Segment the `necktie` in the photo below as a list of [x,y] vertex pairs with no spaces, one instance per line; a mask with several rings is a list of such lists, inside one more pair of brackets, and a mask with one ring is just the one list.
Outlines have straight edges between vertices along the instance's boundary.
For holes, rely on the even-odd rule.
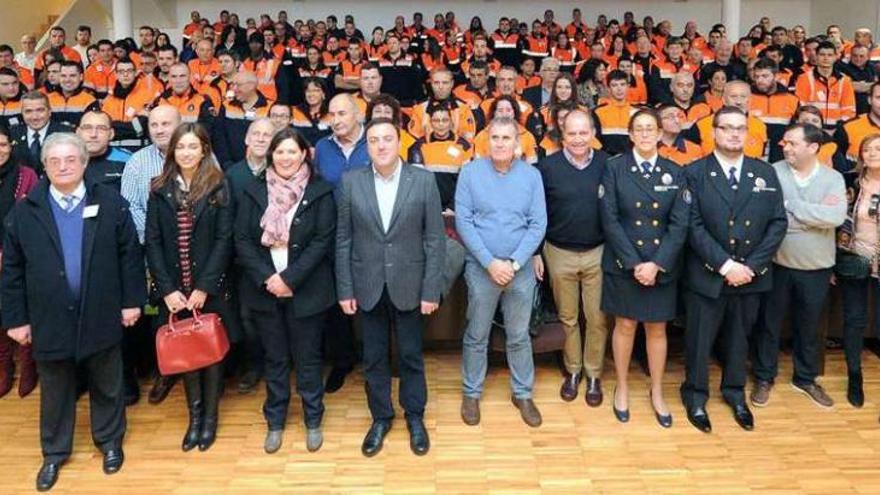
[[647,161],[641,163],[641,166],[645,175],[650,175],[652,168],[651,163]]
[[72,195],[66,195],[62,197],[63,207],[65,211],[69,213],[69,212],[73,210],[75,197]]
[[39,132],[34,131],[32,135],[32,141],[29,150],[31,157],[33,163],[39,163],[41,159],[41,145]]
[[728,179],[728,184],[733,188],[737,187],[738,181],[736,177],[736,167],[731,167],[729,170]]

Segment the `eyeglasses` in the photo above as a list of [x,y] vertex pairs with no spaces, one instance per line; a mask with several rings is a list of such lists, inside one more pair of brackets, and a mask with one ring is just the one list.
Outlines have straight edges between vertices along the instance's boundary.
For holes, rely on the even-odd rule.
[[720,125],[715,128],[728,133],[744,133],[748,130],[748,126],[736,126],[724,125]]

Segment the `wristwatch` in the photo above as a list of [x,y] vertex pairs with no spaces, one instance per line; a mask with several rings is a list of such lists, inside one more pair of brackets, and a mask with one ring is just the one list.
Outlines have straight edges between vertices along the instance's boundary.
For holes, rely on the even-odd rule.
[[516,260],[512,259],[510,259],[510,260],[512,264],[512,268],[513,268],[515,272],[518,272],[520,270],[521,266]]

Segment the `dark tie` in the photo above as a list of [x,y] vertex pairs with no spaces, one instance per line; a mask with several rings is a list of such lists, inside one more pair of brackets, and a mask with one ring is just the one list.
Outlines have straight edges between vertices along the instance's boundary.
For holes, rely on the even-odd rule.
[[31,154],[32,163],[39,163],[41,160],[41,147],[40,136],[38,131],[34,131],[32,137],[32,142],[29,148],[30,156]]
[[646,161],[641,163],[641,166],[645,175],[650,175],[652,170],[652,167],[650,162]]
[[733,188],[737,187],[738,181],[736,177],[736,167],[731,167],[729,170],[728,179],[728,184]]

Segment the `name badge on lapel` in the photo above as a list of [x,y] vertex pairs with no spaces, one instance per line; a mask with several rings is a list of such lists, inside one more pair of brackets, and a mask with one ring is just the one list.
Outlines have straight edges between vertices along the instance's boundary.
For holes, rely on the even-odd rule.
[[770,188],[766,187],[766,182],[763,178],[759,177],[755,179],[755,186],[752,191],[756,193],[763,192],[775,192],[777,188]]
[[96,205],[89,205],[84,207],[83,212],[83,217],[84,219],[97,217],[99,210],[99,205],[95,204]]
[[672,185],[673,179],[669,173],[665,173],[661,178],[662,185],[655,185],[653,189],[657,192],[665,192],[671,190],[677,190],[679,187],[676,185]]

